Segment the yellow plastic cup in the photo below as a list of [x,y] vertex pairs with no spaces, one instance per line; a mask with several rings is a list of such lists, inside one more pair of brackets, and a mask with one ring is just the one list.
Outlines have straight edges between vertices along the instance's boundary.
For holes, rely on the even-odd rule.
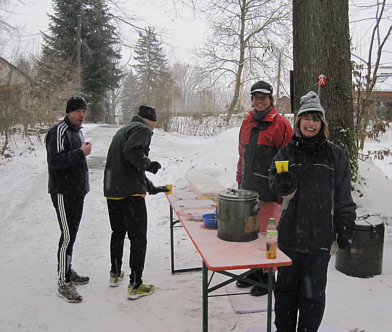
[[172,194],[173,186],[172,184],[170,184],[166,185],[166,188],[169,189],[169,193],[168,191],[167,194]]
[[275,161],[275,162],[277,173],[287,172],[288,170],[289,161]]

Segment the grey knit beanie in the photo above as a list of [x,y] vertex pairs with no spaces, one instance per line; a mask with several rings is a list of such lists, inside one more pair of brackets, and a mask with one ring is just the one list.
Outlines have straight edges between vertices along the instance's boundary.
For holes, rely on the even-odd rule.
[[297,117],[304,113],[311,112],[318,112],[322,113],[323,118],[325,118],[325,111],[322,107],[318,96],[314,91],[310,91],[305,95],[301,97],[300,102],[300,108],[297,114]]

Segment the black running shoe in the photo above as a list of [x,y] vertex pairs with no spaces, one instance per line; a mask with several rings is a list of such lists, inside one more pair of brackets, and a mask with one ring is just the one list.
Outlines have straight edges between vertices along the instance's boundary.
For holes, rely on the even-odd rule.
[[71,268],[71,272],[70,281],[75,285],[84,285],[88,283],[89,281],[89,277],[87,276],[82,276],[77,273],[77,272],[72,269]]
[[257,286],[253,286],[250,292],[250,294],[253,296],[257,296],[255,297],[266,295],[268,292],[267,288]]

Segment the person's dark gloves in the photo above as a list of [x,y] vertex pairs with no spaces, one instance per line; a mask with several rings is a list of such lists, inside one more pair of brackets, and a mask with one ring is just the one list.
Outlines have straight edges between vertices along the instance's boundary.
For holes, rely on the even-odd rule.
[[343,249],[350,245],[352,243],[351,234],[348,233],[344,231],[342,231],[338,233],[337,240],[338,245],[340,249]]
[[290,189],[293,179],[293,174],[291,171],[287,171],[287,172],[276,173],[275,178],[275,182],[279,191],[285,191],[289,189]]
[[156,187],[154,186],[150,188],[148,192],[149,192],[150,195],[154,195],[159,193],[162,192],[169,192],[170,190],[164,186],[160,186]]
[[156,161],[152,161],[148,168],[146,170],[154,174],[156,174],[161,167],[161,164],[160,163]]

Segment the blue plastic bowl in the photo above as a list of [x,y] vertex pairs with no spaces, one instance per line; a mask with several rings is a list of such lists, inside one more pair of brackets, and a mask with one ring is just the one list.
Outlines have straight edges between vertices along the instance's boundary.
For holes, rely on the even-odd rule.
[[208,214],[203,214],[202,217],[204,221],[204,225],[209,228],[217,229],[218,225],[218,220],[216,214],[217,213],[206,213]]

